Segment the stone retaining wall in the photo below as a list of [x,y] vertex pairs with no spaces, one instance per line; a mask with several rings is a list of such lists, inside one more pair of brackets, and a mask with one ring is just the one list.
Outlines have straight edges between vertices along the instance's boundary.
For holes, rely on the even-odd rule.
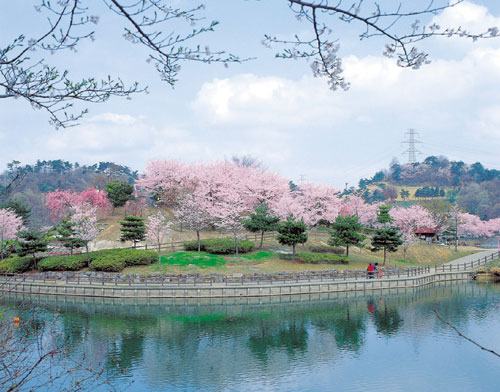
[[65,284],[64,280],[50,283],[22,281],[10,281],[6,279],[0,279],[0,292],[5,292],[42,295],[53,295],[116,298],[204,298],[280,296],[372,290],[405,288],[418,287],[436,282],[470,279],[473,273],[469,271],[437,272],[407,277],[375,279],[319,280],[307,282],[297,282],[266,284],[244,284],[178,285],[150,285],[98,284]]

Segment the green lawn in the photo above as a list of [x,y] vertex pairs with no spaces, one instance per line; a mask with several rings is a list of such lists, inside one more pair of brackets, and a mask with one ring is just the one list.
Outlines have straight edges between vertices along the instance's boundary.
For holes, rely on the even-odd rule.
[[[227,262],[222,255],[215,255],[204,252],[194,252],[188,251],[186,252],[177,252],[172,254],[168,254],[161,257],[161,262],[162,266],[166,265],[185,266],[194,265],[200,268],[213,267],[226,264]],[[159,267],[156,265],[157,269]]]
[[[275,273],[283,271],[292,271],[297,272],[309,270],[342,270],[346,269],[357,270],[364,270],[369,262],[378,262],[382,264],[382,257],[381,252],[373,253],[365,249],[358,249],[350,253],[350,260],[348,265],[306,264],[280,259],[278,253],[268,250],[258,250],[251,253],[239,255],[214,255],[203,252],[179,252],[162,255],[160,267],[157,263],[150,265],[129,267],[124,270],[125,274],[134,273],[147,275],[153,273],[186,274],[193,273],[208,274],[213,273],[230,275],[234,273],[252,274],[257,273]],[[422,245],[413,248],[408,262],[403,261],[400,254],[390,254],[387,261],[387,265],[404,267],[411,266],[424,266],[440,264],[465,256],[478,251],[477,249],[466,249],[456,252],[448,248],[436,246]]]

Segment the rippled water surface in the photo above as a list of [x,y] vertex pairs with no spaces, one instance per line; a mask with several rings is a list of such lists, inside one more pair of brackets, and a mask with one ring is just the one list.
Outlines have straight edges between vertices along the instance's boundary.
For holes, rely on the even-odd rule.
[[437,285],[410,290],[336,294],[329,297],[289,297],[240,300],[130,302],[113,300],[48,297],[13,297],[0,304],[12,312],[20,301],[38,309],[44,316],[57,316],[56,329],[69,339],[72,356],[77,360],[84,352],[87,360],[100,363],[110,375],[112,384],[119,390],[136,391],[456,391],[499,391],[500,358],[479,349],[436,318],[434,308],[466,335],[500,353],[500,285],[469,282]]

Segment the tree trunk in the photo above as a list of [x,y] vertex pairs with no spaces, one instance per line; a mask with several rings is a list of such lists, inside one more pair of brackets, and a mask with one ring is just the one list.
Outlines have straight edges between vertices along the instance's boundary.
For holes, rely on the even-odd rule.
[[404,260],[406,263],[406,258],[407,248],[405,247],[403,247],[404,255]]
[[158,262],[160,269],[161,267],[161,254],[160,256],[161,249],[161,245],[162,244],[158,243]]
[[261,234],[261,240],[259,248],[262,248],[263,246],[264,235],[264,231],[262,231]]
[[239,244],[238,245],[239,240],[238,242],[238,237],[239,236],[235,235],[235,243],[236,257],[238,257],[239,250],[238,246]]
[[85,243],[87,258],[87,265],[90,269],[90,259],[88,247],[88,243]]
[[383,264],[385,267],[386,261],[386,249],[384,246],[384,260]]
[[198,243],[198,252],[201,252],[201,247],[200,232],[199,230],[196,231]]
[[294,243],[292,246],[293,251],[292,256],[292,261],[295,261],[296,245]]
[[349,245],[346,245],[346,257],[350,256],[349,255]]

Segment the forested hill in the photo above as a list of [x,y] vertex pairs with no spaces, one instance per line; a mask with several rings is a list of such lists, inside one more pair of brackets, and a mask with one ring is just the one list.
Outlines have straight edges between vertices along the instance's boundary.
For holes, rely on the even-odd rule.
[[359,181],[359,190],[365,199],[370,202],[390,200],[420,200],[424,201],[440,199],[451,202],[456,202],[470,213],[478,215],[483,219],[488,219],[500,217],[500,170],[486,168],[479,162],[468,164],[462,161],[451,161],[445,157],[429,156],[421,162],[413,164],[401,164],[394,159],[391,163],[389,168],[376,172],[372,178],[364,178]]
[[73,163],[61,160],[38,161],[33,165],[22,165],[17,160],[7,164],[7,170],[0,174],[0,203],[4,204],[9,200],[17,200],[31,208],[30,226],[39,227],[47,225],[50,221],[47,216],[48,212],[44,205],[44,194],[57,189],[80,192],[89,187],[104,189],[104,185],[114,180],[119,180],[131,183],[137,178],[138,173],[127,167],[110,162],[100,162],[93,165],[82,165],[77,162]]

